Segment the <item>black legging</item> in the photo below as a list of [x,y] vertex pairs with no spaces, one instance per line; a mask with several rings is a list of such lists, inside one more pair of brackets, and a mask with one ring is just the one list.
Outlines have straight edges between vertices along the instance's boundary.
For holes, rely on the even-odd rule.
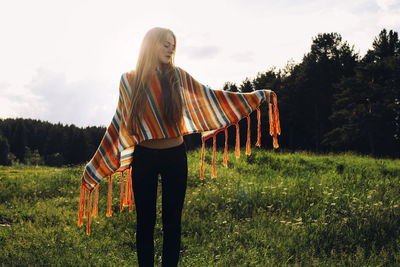
[[187,158],[185,143],[175,147],[164,149],[151,149],[139,145],[135,147],[132,164],[132,182],[137,218],[137,222],[136,243],[139,266],[154,266],[154,240],[153,236],[156,219],[156,205],[158,178],[158,174],[161,174],[162,190],[162,207],[163,241],[162,266],[177,266],[179,255],[181,239],[181,218],[187,184]]

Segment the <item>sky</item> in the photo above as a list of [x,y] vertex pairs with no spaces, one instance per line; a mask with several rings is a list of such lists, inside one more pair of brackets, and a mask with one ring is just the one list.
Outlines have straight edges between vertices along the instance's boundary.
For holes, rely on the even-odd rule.
[[119,80],[122,74],[135,68],[140,45],[145,33],[154,26],[170,28],[177,37],[175,63],[193,76],[196,80],[215,89],[222,89],[224,83],[228,81],[240,84],[245,78],[254,79],[259,72],[264,72],[274,67],[281,70],[289,61],[300,63],[304,55],[310,51],[312,39],[321,33],[338,32],[362,57],[372,46],[372,42],[382,29],[400,31],[400,0],[274,0],[195,0],[148,0],[144,1],[128,0],[0,0],[0,118],[32,118],[54,123],[73,124],[80,127],[93,126],[109,126],[117,105]]

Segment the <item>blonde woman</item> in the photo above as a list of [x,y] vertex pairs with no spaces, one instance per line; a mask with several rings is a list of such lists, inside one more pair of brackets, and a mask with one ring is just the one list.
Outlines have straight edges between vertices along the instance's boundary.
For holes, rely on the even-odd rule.
[[[153,235],[156,218],[156,201],[158,178],[159,173],[161,177],[162,191],[163,252],[162,257],[163,266],[177,266],[179,256],[181,237],[181,218],[187,183],[187,163],[186,150],[182,136],[159,139],[151,139],[141,142],[135,147],[132,164],[132,181],[137,219],[136,243],[139,266],[154,266],[154,254]],[[166,127],[175,125],[182,120],[183,104],[177,75],[173,63],[176,45],[176,38],[171,30],[159,28],[152,28],[144,37],[135,71],[130,82],[132,90],[132,97],[127,124],[129,134],[137,135],[143,125],[139,125],[141,119],[152,119],[147,117],[152,113],[151,108],[147,103],[147,96],[146,91],[151,75],[159,75],[162,93],[158,108],[161,119],[165,122]],[[157,69],[156,74],[153,69]]]
[[109,202],[107,216],[111,216],[112,184],[111,175],[128,170],[128,175],[126,180],[125,201],[123,201],[124,175],[121,176],[121,211],[124,203],[132,208],[132,191],[136,210],[137,222],[136,243],[139,266],[154,266],[154,253],[153,236],[156,219],[156,206],[158,175],[161,175],[162,196],[163,249],[162,258],[162,266],[178,266],[181,239],[181,218],[187,184],[187,157],[183,136],[192,133],[202,133],[202,159],[200,176],[203,180],[204,142],[208,137],[214,140],[212,177],[216,177],[215,162],[215,137],[217,133],[224,132],[226,137],[225,142],[224,164],[227,165],[227,127],[236,125],[236,157],[240,156],[239,120],[247,117],[248,127],[246,154],[250,155],[250,113],[257,110],[258,114],[258,129],[257,146],[261,141],[260,137],[259,106],[264,102],[270,102],[270,132],[274,137],[274,147],[278,147],[276,135],[280,133],[276,95],[271,90],[260,90],[249,93],[236,93],[210,89],[198,82],[181,68],[174,66],[174,57],[176,49],[176,37],[171,30],[163,28],[153,28],[147,32],[143,40],[135,70],[121,75],[118,106],[115,114],[94,156],[86,166],[82,178],[81,193],[78,225],[82,226],[85,213],[85,192],[89,191],[87,215],[87,234],[90,234],[91,202],[91,193],[95,188],[96,196],[92,215],[97,214],[98,185],[102,179],[109,176]]

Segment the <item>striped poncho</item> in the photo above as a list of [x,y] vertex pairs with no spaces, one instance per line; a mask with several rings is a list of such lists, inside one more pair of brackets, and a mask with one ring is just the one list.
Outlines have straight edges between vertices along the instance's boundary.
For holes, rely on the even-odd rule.
[[[181,68],[175,67],[179,80],[184,107],[183,112],[183,120],[175,125],[167,125],[162,119],[160,112],[162,103],[160,79],[161,74],[157,68],[148,84],[146,109],[140,123],[138,135],[132,136],[128,134],[127,127],[128,110],[131,104],[131,90],[129,82],[132,78],[130,73],[123,74],[120,81],[118,106],[111,122],[96,152],[84,169],[80,194],[79,214],[78,225],[82,226],[85,213],[86,191],[90,191],[87,206],[87,234],[90,234],[90,216],[97,217],[98,187],[99,183],[105,178],[109,178],[108,203],[107,216],[111,216],[112,175],[121,172],[121,196],[120,211],[126,205],[132,211],[132,190],[131,177],[132,170],[130,166],[133,159],[133,153],[135,146],[145,140],[177,137],[200,132],[202,136],[202,160],[200,174],[200,179],[203,179],[203,171],[205,144],[206,139],[213,138],[213,162],[212,177],[216,177],[215,164],[215,137],[218,132],[224,131],[225,137],[224,165],[227,165],[227,128],[232,125],[236,125],[236,157],[240,154],[239,128],[238,123],[242,118],[247,118],[248,124],[248,129],[246,149],[246,154],[250,155],[250,113],[257,110],[258,128],[257,146],[260,146],[260,111],[259,106],[264,102],[269,103],[269,115],[270,133],[273,137],[273,144],[274,148],[278,147],[277,139],[280,129],[276,95],[271,90],[259,90],[249,93],[237,93],[211,89],[199,83]],[[91,193],[95,188],[95,201],[92,211],[91,204]],[[124,180],[124,171],[127,173]]]

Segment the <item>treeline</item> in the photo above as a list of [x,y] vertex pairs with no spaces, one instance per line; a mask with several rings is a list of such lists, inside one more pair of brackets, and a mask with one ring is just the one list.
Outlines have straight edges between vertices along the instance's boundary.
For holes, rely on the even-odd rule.
[[399,157],[400,149],[400,44],[397,32],[383,29],[374,40],[371,47],[362,58],[338,33],[330,33],[320,34],[314,38],[311,47],[311,51],[304,55],[302,62],[298,64],[290,63],[282,70],[272,69],[264,73],[259,73],[257,77],[252,80],[246,78],[239,86],[229,82],[225,83],[224,90],[247,92],[263,88],[269,88],[277,92],[281,119],[282,136],[280,138],[281,147],[291,150],[309,150],[317,152],[328,152],[351,151],[377,156]]
[[8,165],[16,163],[39,165],[59,166],[69,164],[76,164],[83,163],[89,160],[97,148],[105,132],[105,127],[92,127],[80,128],[73,125],[53,124],[38,120],[18,118],[20,119],[8,119],[0,120],[0,165]]
[[[351,151],[375,156],[400,157],[400,42],[397,32],[383,29],[372,43],[372,48],[362,57],[337,33],[324,33],[313,38],[311,49],[298,64],[291,62],[283,69],[273,68],[257,75],[254,79],[246,79],[239,85],[229,82],[225,83],[223,90],[246,92],[262,89],[272,89],[277,93],[280,112],[282,134],[279,139],[280,147],[288,151],[305,150],[319,152],[334,152]],[[52,124],[47,122],[29,119],[0,119],[0,164],[5,165],[19,162],[30,164],[60,165],[85,163],[91,158],[105,133],[106,127],[93,127],[79,128],[73,125]],[[262,147],[272,147],[271,137],[268,136],[268,119],[265,105],[263,106],[262,119]],[[189,149],[202,145],[198,134],[184,137]],[[243,119],[240,123],[240,142],[244,146],[247,136],[247,121]],[[251,130],[252,145],[256,142],[256,113],[250,115],[252,125]],[[228,141],[230,148],[235,146],[236,127],[230,127]],[[217,143],[220,147],[224,145],[224,134],[218,134]]]

